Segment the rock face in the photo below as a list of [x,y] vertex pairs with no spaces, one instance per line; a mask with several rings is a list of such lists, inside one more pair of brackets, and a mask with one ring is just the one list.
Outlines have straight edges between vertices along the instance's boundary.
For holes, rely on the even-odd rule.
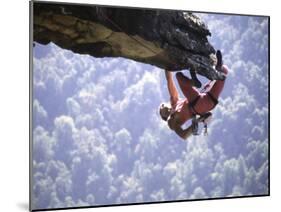
[[211,68],[209,54],[216,52],[207,39],[207,36],[211,35],[204,23],[196,16],[191,13],[180,11],[174,11],[153,9],[139,9],[108,7],[88,5],[58,4],[58,3],[35,2],[34,5],[34,41],[43,44],[54,43],[62,48],[67,49],[80,54],[87,54],[97,57],[122,57],[157,66],[163,69],[168,69],[174,71],[186,69],[195,69],[197,73],[211,79],[219,79],[220,75],[215,70]]

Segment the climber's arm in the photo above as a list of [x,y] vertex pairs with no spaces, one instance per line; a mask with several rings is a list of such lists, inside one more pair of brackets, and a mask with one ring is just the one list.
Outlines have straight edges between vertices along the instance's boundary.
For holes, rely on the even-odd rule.
[[177,89],[173,80],[172,72],[171,72],[167,70],[165,70],[165,74],[167,82],[168,89],[170,96],[171,105],[173,106],[178,100],[179,96]]
[[191,124],[188,128],[184,129],[183,130],[181,126],[180,126],[176,128],[175,129],[176,134],[181,137],[181,138],[185,140],[192,135],[192,126]]
[[[179,125],[173,115],[169,117],[167,121],[170,128],[171,129],[175,131],[175,133],[183,139],[185,140],[193,134],[193,124],[189,124],[191,125],[185,129],[182,128],[180,124]],[[197,118],[196,121],[197,123],[202,122],[206,123],[205,124],[210,122],[212,115],[212,113],[211,112],[207,112],[207,113]]]
[[168,125],[170,128],[171,129],[180,137],[185,140],[192,134],[192,126],[191,124],[188,128],[184,129],[179,125],[173,117],[170,117],[168,120]]

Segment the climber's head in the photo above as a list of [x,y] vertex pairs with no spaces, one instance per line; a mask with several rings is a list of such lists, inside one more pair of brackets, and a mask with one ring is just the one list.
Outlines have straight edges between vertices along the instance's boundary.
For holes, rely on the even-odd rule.
[[212,53],[212,54],[209,55],[209,56],[211,63],[212,66],[216,66],[217,64],[217,59],[216,55]]
[[161,117],[164,121],[168,121],[167,120],[171,113],[172,109],[170,104],[168,103],[161,103],[159,108],[159,112]]

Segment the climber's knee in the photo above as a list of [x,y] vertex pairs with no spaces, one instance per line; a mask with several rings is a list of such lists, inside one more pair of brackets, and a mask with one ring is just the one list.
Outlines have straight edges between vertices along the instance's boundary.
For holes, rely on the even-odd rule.
[[181,72],[177,72],[176,74],[176,78],[179,79],[183,77],[183,73]]
[[225,75],[226,76],[227,75],[229,71],[227,67],[228,66],[223,65],[222,67],[222,71]]

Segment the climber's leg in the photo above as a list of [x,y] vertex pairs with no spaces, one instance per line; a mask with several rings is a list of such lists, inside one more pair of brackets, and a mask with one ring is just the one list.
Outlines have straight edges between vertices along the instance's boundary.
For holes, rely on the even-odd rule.
[[[210,93],[211,93],[214,98],[218,99],[220,94],[221,94],[222,91],[224,86],[225,80],[217,80],[212,87],[209,92]],[[228,73],[228,71],[227,67],[223,65],[221,69],[221,70],[224,74],[226,77]]]
[[180,87],[185,97],[187,98],[189,102],[192,102],[199,94],[198,90],[196,88],[192,87],[193,83],[193,81],[187,77],[182,74],[184,73],[178,72],[176,75],[177,80]]

